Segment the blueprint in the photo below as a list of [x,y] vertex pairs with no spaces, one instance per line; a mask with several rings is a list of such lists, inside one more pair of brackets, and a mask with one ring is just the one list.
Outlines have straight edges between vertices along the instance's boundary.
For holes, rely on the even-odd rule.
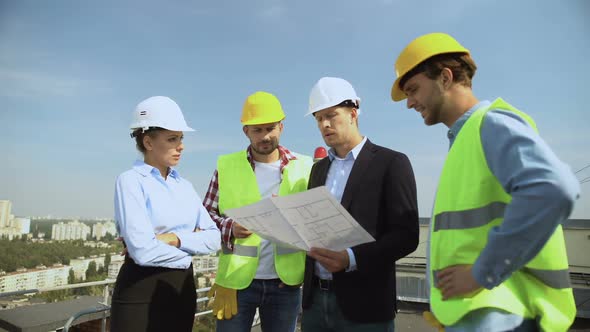
[[375,241],[373,237],[358,224],[354,219],[330,193],[326,187],[322,186],[303,192],[286,196],[268,198],[247,206],[225,211],[226,215],[253,232],[266,239],[277,244],[302,250],[309,251],[311,247],[323,248],[338,251],[361,244]]

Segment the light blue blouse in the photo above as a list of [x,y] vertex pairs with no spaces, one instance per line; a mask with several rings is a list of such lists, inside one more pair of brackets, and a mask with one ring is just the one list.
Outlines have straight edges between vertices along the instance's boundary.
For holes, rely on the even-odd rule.
[[[221,243],[220,232],[203,206],[200,198],[189,181],[182,178],[175,169],[171,169],[166,179],[162,177],[158,169],[138,160],[131,169],[121,174],[116,180],[115,197],[115,219],[118,232],[125,242],[130,257],[139,265],[184,269],[189,267],[192,261],[191,256],[197,254],[208,254],[219,250]],[[181,240],[179,249],[156,239],[156,234],[173,233]]]

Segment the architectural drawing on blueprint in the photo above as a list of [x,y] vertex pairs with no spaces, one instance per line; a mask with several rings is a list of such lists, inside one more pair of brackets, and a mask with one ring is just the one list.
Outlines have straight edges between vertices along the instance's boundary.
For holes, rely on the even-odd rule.
[[294,247],[307,251],[312,247],[326,248],[333,250],[343,250],[359,244],[375,241],[373,237],[361,227],[329,192],[324,186],[303,192],[282,197],[272,197],[244,207],[228,210],[226,214],[260,236],[278,244]]
[[333,250],[343,250],[358,244],[368,242],[373,240],[371,236],[361,227],[335,199],[326,198],[321,200],[282,210],[283,214],[297,232],[304,240],[308,248],[314,247],[323,248],[327,248]]

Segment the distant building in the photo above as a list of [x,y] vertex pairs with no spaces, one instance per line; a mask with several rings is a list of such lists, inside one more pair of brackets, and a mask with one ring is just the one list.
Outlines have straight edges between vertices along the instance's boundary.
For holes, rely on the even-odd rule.
[[84,241],[83,244],[85,247],[100,248],[107,248],[110,246],[109,243],[97,241]]
[[111,261],[108,267],[108,276],[106,276],[110,279],[116,279],[118,275],[119,271],[122,266],[124,262],[124,256],[122,256],[115,253],[111,254]]
[[218,265],[218,257],[214,256],[193,256],[192,258],[194,275],[199,272],[204,273],[216,272],[215,271]]
[[79,220],[75,220],[68,223],[59,222],[58,224],[54,224],[52,227],[51,239],[59,241],[68,240],[86,240],[90,233],[90,227],[87,225],[78,221]]
[[12,205],[11,201],[7,200],[0,200],[0,228],[2,228],[10,226],[11,210],[11,205]]
[[26,234],[30,233],[30,226],[31,222],[30,218],[17,217],[13,219],[13,226],[18,230],[20,234]]
[[37,266],[35,269],[27,269],[21,268],[14,272],[10,273],[0,272],[0,293],[41,288],[46,288],[64,285],[68,284],[68,278],[70,267],[59,264],[56,264],[51,267],[46,267],[42,265]]
[[116,231],[116,227],[114,222],[110,221],[109,222],[99,223],[94,224],[92,228],[92,237],[98,240],[99,240],[108,234],[115,236],[117,232]]
[[211,286],[209,281],[209,285],[207,282],[207,278],[205,277],[199,277],[198,279],[197,277],[197,282],[196,287],[198,288],[202,288]]
[[[11,209],[12,205],[11,201],[7,200],[0,200],[0,238],[6,238],[10,240],[14,238],[20,238],[22,233],[20,227],[15,226],[15,220],[14,215],[11,214]],[[16,219],[21,219],[20,217]]]
[[97,240],[99,240],[106,235],[106,231],[103,224],[101,223],[97,223],[92,226],[92,237],[96,239]]
[[22,235],[19,228],[15,227],[4,227],[0,228],[0,238],[3,238],[11,240],[15,238],[20,238]]
[[96,268],[104,267],[105,259],[105,255],[103,254],[99,256],[94,255],[87,258],[83,257],[79,257],[75,259],[70,259],[70,267],[74,270],[74,274],[77,279],[86,280],[86,272],[90,263],[90,262],[94,261],[96,264]]

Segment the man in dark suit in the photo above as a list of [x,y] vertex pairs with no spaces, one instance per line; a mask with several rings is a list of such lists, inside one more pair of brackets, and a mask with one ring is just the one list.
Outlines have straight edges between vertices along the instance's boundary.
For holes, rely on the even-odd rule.
[[341,251],[334,251],[322,248],[312,248],[308,254],[304,281],[302,330],[306,332],[323,331],[394,331],[394,324],[396,296],[395,275],[395,261],[414,251],[418,244],[418,213],[415,181],[411,165],[406,155],[374,144],[360,134],[358,126],[359,105],[360,100],[350,83],[340,78],[324,77],[311,90],[308,114],[313,114],[325,142],[330,148],[328,157],[316,163],[312,169],[308,188],[325,185],[362,227],[374,237],[377,241],[360,245]]

